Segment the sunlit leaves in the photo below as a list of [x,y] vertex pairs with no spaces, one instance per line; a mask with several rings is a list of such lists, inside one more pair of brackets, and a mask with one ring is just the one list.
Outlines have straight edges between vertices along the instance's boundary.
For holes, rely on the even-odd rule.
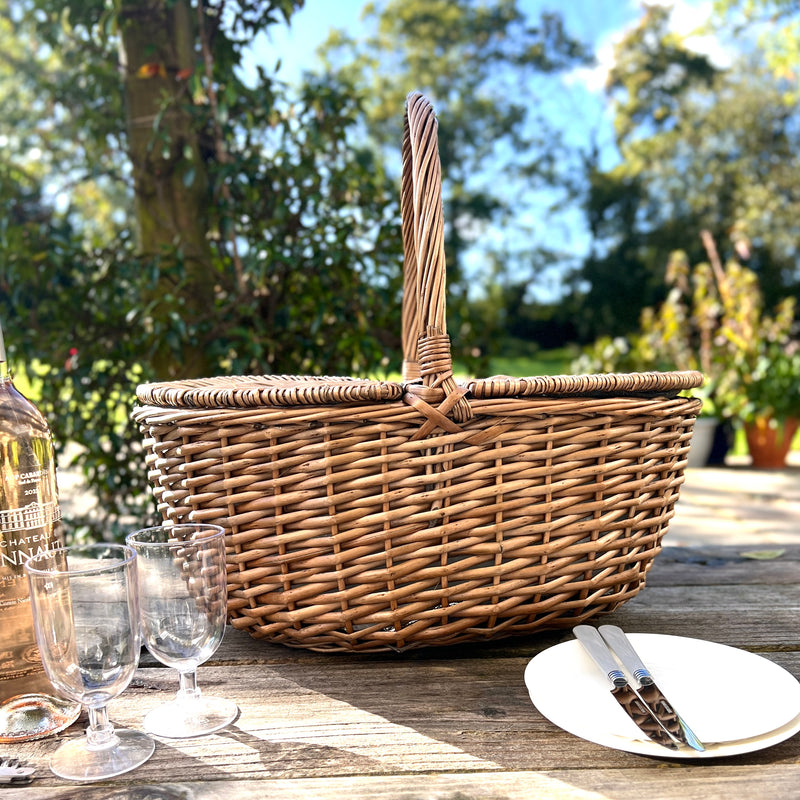
[[[592,58],[586,47],[568,34],[560,13],[543,13],[538,19],[527,15],[524,5],[516,0],[486,3],[475,0],[385,0],[365,7],[363,33],[357,40],[340,31],[332,33],[322,49],[325,67],[341,82],[364,88],[367,135],[383,146],[388,166],[398,175],[403,106],[408,92],[418,88],[434,103],[439,121],[438,142],[442,168],[448,274],[448,325],[463,334],[454,338],[464,346],[461,354],[473,359],[474,338],[503,337],[503,311],[496,306],[477,323],[467,311],[469,283],[534,282],[545,245],[533,241],[526,217],[538,189],[551,198],[564,195],[573,160],[539,110],[541,83],[554,72],[588,62]],[[467,276],[467,257],[471,257],[472,272]]]
[[[258,372],[367,374],[399,363],[400,238],[397,189],[364,143],[357,127],[364,93],[324,81],[310,84],[295,98],[264,68],[256,86],[245,86],[236,74],[245,44],[266,26],[286,21],[299,2],[228,2],[222,19],[219,4],[204,4],[204,22],[214,29],[203,59],[201,41],[192,45],[198,61],[176,69],[167,59],[154,58],[153,31],[126,77],[157,89],[155,108],[143,121],[144,156],[155,170],[174,170],[174,191],[202,197],[204,258],[190,244],[197,218],[142,253],[149,219],[177,217],[181,199],[155,191],[139,196],[134,216],[130,136],[126,130],[116,35],[125,26],[105,2],[23,0],[15,34],[34,47],[5,50],[9,57],[26,55],[24,80],[0,59],[0,94],[8,99],[8,141],[15,158],[0,161],[0,186],[5,212],[0,218],[1,286],[9,348],[16,363],[35,367],[41,404],[60,442],[79,441],[86,478],[111,519],[132,511],[142,520],[148,507],[139,433],[128,419],[137,382],[182,375]],[[10,137],[14,129],[37,133],[30,141]],[[202,306],[192,301],[199,286],[208,294]],[[38,161],[26,157],[34,146],[43,154]],[[187,128],[172,126],[177,110]],[[4,41],[16,43],[8,22]],[[234,249],[243,272],[234,269]]]
[[[707,228],[725,249],[721,256],[738,255],[754,271],[768,307],[787,294],[800,295],[798,260],[800,236],[800,167],[796,156],[800,145],[799,103],[787,101],[784,84],[768,68],[765,51],[752,47],[723,70],[714,68],[705,55],[691,51],[690,41],[670,31],[668,8],[648,6],[638,26],[617,44],[610,86],[622,162],[610,170],[590,170],[591,189],[586,207],[595,240],[595,255],[584,264],[581,276],[589,285],[582,319],[594,333],[627,333],[638,320],[624,318],[627,308],[636,309],[664,300],[658,287],[671,251],[684,248],[696,263],[704,258],[699,231]],[[613,313],[621,304],[612,291],[616,280],[626,292],[636,283],[621,316]],[[776,5],[765,1],[756,6]]]

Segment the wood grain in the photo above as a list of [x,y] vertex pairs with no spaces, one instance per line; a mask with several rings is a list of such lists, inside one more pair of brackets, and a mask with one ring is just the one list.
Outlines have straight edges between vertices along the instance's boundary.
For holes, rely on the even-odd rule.
[[[199,670],[203,692],[234,698],[242,711],[236,723],[220,733],[191,740],[158,739],[154,757],[137,770],[101,784],[76,787],[49,774],[47,758],[62,737],[83,735],[84,717],[62,736],[5,748],[3,755],[21,757],[37,766],[36,780],[30,787],[3,789],[3,800],[30,799],[240,800],[263,798],[437,798],[445,799],[526,797],[569,798],[712,798],[750,796],[755,785],[769,798],[795,798],[800,784],[800,736],[756,753],[704,762],[648,758],[595,745],[564,732],[542,717],[530,701],[522,678],[526,664],[536,653],[572,636],[567,630],[489,643],[371,655],[323,654],[254,641],[247,633],[230,630],[212,662]],[[764,561],[741,558],[740,548],[668,549],[657,558],[645,590],[620,610],[604,618],[632,632],[669,633],[717,641],[760,653],[800,676],[800,547],[788,547],[780,558]],[[177,690],[177,675],[144,655],[132,685],[109,707],[114,725],[140,727],[144,714]]]

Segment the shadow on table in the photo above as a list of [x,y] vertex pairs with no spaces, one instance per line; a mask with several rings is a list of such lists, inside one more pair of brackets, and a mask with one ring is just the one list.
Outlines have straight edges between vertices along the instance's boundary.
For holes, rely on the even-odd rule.
[[[569,734],[542,717],[531,702],[523,677],[528,660],[539,651],[571,636],[568,630],[504,642],[430,650],[374,660],[368,664],[344,655],[339,663],[327,659],[324,670],[309,670],[307,665],[289,665],[279,668],[280,676],[307,690],[318,693],[393,727],[393,736],[426,743],[426,751],[434,754],[430,769],[444,768],[448,760],[454,769],[491,769],[549,771],[575,770],[575,778],[590,765],[601,767],[638,766],[662,767],[676,759],[657,759],[605,748]],[[800,736],[758,752],[728,758],[680,760],[681,764],[750,765],[768,764],[800,757]],[[419,662],[419,672],[409,668],[409,661]],[[616,614],[603,619],[613,623]],[[437,751],[442,757],[441,764],[436,761]]]

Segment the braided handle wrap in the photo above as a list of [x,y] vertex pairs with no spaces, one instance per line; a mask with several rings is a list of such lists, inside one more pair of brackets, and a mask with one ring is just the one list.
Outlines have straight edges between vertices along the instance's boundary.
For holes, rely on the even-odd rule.
[[446,268],[444,248],[444,221],[441,192],[441,166],[438,151],[437,129],[438,125],[431,103],[419,92],[413,92],[407,97],[402,150],[403,174],[401,196],[405,258],[405,288],[403,302],[404,380],[414,380],[421,376],[425,388],[443,390],[450,417],[457,422],[464,422],[472,417],[472,411],[462,389],[458,387],[452,373],[452,355],[446,329]]

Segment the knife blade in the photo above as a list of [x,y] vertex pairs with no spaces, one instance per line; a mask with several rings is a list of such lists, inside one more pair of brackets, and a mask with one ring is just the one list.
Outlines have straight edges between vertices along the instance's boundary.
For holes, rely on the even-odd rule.
[[704,751],[705,747],[660,689],[625,633],[618,626],[605,625],[598,627],[601,636],[638,683],[638,693],[664,727],[681,742],[700,752]]
[[663,726],[658,719],[629,683],[625,674],[620,668],[614,656],[597,629],[588,625],[579,625],[573,628],[573,633],[597,666],[607,677],[612,687],[610,693],[630,718],[647,738],[673,751],[678,749],[678,744]]

